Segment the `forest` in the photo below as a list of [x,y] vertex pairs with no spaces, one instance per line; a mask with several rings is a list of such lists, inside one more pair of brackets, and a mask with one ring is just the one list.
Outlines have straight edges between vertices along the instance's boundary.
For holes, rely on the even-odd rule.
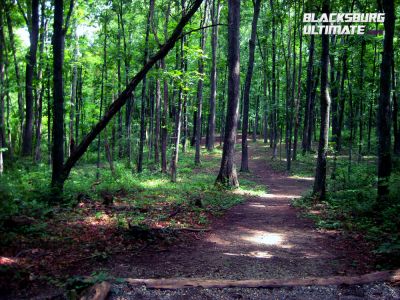
[[[0,0],[0,299],[288,299],[338,299],[343,296],[371,299],[398,299],[400,276],[400,135],[399,105],[400,25],[399,0],[157,0]],[[338,23],[326,18],[329,14],[337,16]]]

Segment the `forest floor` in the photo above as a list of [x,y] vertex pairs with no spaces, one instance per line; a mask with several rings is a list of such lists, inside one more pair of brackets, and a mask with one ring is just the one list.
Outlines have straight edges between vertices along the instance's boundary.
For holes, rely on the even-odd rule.
[[[260,195],[248,196],[245,202],[230,208],[223,217],[213,220],[211,231],[159,252],[147,251],[139,256],[128,257],[124,256],[115,257],[109,266],[117,277],[146,278],[195,278],[218,279],[266,279],[320,277],[361,274],[371,271],[372,258],[369,247],[360,236],[349,235],[337,230],[318,230],[312,221],[301,216],[301,212],[290,204],[294,198],[299,198],[309,190],[313,183],[312,178],[291,176],[274,168],[269,161],[271,157],[269,148],[261,144],[250,143],[249,173],[240,173],[240,178],[250,179],[267,187],[268,191]],[[183,298],[204,299],[250,299],[271,297],[275,298],[318,299],[328,299],[342,295],[352,297],[368,297],[385,299],[397,294],[389,285],[373,285],[361,287],[311,287],[290,289],[254,289],[230,288],[213,290],[197,288],[188,290],[164,291],[133,287],[125,284],[116,284],[112,299],[179,299]],[[240,151],[235,161],[240,162]]]
[[[58,255],[58,259],[46,263],[58,267],[58,273],[69,274],[70,279],[61,286],[54,278],[56,271],[40,279],[50,282],[49,289],[36,286],[27,293],[19,294],[18,298],[24,294],[31,298],[39,294],[39,298],[64,295],[65,288],[75,291],[84,283],[78,275],[89,276],[96,282],[104,280],[113,281],[111,299],[215,299],[266,298],[327,299],[345,297],[342,299],[399,299],[400,291],[384,283],[359,286],[340,286],[258,289],[231,288],[223,289],[203,289],[197,288],[171,291],[153,290],[142,287],[134,287],[120,281],[125,278],[194,278],[217,279],[279,279],[363,274],[373,270],[373,259],[370,246],[361,235],[348,233],[338,230],[317,229],[313,221],[304,217],[302,211],[292,206],[292,200],[306,194],[312,185],[312,177],[293,176],[276,168],[277,161],[272,162],[270,148],[263,144],[249,142],[250,150],[249,166],[251,173],[239,173],[239,179],[246,187],[250,181],[255,182],[257,189],[242,189],[227,193],[228,197],[243,196],[242,203],[237,199],[227,206],[236,205],[226,211],[223,215],[200,212],[200,220],[177,219],[167,225],[179,223],[189,225],[194,231],[178,231],[166,235],[153,237],[148,241],[141,236],[128,239],[109,223],[110,208],[88,201],[81,202],[78,206],[86,215],[92,227],[78,220],[81,216],[74,215],[73,222],[68,217],[68,222],[57,224],[57,219],[50,222],[64,238],[61,242],[65,242],[69,232],[63,226],[78,225],[74,230],[74,238],[80,246],[84,244],[86,248],[70,248],[69,239],[65,245],[59,243],[50,250],[26,245],[30,258],[28,268],[35,269],[38,262]],[[204,155],[202,168],[192,170],[193,174],[207,173],[214,179],[218,170],[218,155]],[[169,219],[186,214],[169,206],[167,211],[157,206],[156,214],[167,214]],[[190,197],[194,202],[199,191],[194,190]],[[201,194],[201,198],[220,195],[216,194]],[[21,249],[15,257],[26,255]],[[196,175],[185,174],[191,181]],[[240,163],[240,154],[238,150],[236,162]],[[122,209],[115,205],[114,212]],[[151,208],[145,206],[145,211],[150,210],[154,214]],[[188,214],[194,217],[196,210]],[[78,227],[81,236],[76,237]],[[209,223],[201,218],[209,218]],[[78,255],[76,251],[85,251]],[[166,225],[159,221],[158,225]],[[205,231],[199,230],[208,227]]]

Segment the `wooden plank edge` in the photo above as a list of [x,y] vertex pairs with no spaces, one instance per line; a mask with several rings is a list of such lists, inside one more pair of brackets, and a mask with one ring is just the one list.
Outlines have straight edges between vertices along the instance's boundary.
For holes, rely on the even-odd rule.
[[191,278],[186,278],[168,279],[164,278],[158,279],[140,279],[128,278],[124,280],[131,286],[145,286],[150,289],[172,289],[195,288],[199,287],[204,288],[269,288],[286,287],[309,286],[317,286],[340,285],[344,284],[348,285],[365,284],[376,282],[389,282],[395,284],[400,283],[400,269],[395,270],[374,272],[358,276],[347,276],[319,277],[315,277],[288,279],[261,279],[239,280],[213,279]]

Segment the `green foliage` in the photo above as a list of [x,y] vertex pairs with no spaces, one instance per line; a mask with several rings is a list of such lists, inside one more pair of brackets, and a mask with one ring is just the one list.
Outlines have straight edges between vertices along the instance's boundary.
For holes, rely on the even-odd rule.
[[398,200],[398,196],[400,191],[400,176],[397,172],[391,177],[390,186],[390,197],[383,203],[378,202],[376,187],[376,183],[375,166],[367,162],[359,164],[354,164],[351,168],[351,175],[348,174],[348,161],[339,161],[335,179],[329,180],[329,192],[327,198],[322,202],[318,202],[310,195],[294,201],[294,205],[303,209],[306,216],[314,220],[318,227],[329,229],[344,229],[350,231],[355,231],[363,233],[366,239],[374,245],[376,254],[386,257],[390,257],[390,261],[394,264],[400,259],[400,211],[400,204]]

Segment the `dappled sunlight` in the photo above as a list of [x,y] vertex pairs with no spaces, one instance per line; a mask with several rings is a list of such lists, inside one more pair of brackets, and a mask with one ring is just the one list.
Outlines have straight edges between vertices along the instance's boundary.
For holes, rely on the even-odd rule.
[[9,257],[0,256],[0,266],[10,266],[18,264],[18,260],[17,258],[13,258]]
[[263,231],[256,230],[249,234],[242,237],[243,240],[256,244],[259,244],[271,246],[280,246],[280,247],[284,245],[286,240],[286,235],[280,233],[276,233]]
[[314,180],[314,177],[308,177],[302,176],[292,175],[294,176],[290,176],[287,178],[299,180],[312,181]]
[[272,198],[279,198],[294,199],[301,198],[301,196],[299,195],[294,195],[278,194],[265,194],[264,196],[263,194],[263,198],[267,198],[271,199]]
[[262,208],[266,208],[266,206],[262,204],[258,203],[253,203],[248,205],[251,207]]
[[151,179],[141,181],[141,185],[145,188],[154,188],[163,186],[169,183],[171,181],[165,178],[161,178],[155,179],[157,178],[153,178]]
[[238,256],[254,258],[272,258],[273,256],[272,254],[266,251],[250,251],[252,252],[244,253],[229,253],[227,252],[222,254],[229,256]]

